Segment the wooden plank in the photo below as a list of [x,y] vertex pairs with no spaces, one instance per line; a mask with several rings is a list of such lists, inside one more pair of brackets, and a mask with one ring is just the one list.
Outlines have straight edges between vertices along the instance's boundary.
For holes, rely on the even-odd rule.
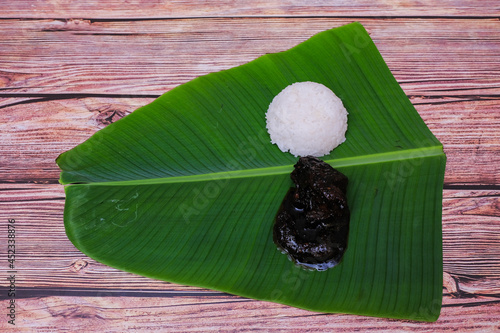
[[83,328],[87,332],[101,331],[110,332],[124,332],[130,330],[147,331],[152,330],[164,332],[206,332],[210,331],[225,332],[247,331],[316,332],[390,331],[439,332],[494,332],[500,328],[500,303],[496,302],[474,307],[461,306],[443,307],[439,321],[432,323],[426,323],[338,314],[320,314],[267,302],[262,302],[231,297],[214,299],[194,297],[172,298],[112,297],[54,297],[49,297],[18,300],[19,312],[18,326],[37,331],[77,331]]
[[[84,141],[96,131],[137,108],[150,102],[151,98],[140,99],[126,98],[85,98],[83,99],[75,99],[35,102],[28,104],[18,104],[4,109],[0,116],[0,182],[37,182],[42,183],[57,182],[59,171],[55,161],[59,154]],[[9,103],[17,103],[11,99]]]
[[196,17],[281,16],[367,16],[374,17],[397,16],[415,16],[419,17],[436,16],[485,16],[494,17],[500,15],[500,10],[496,1],[490,0],[481,1],[465,0],[456,1],[448,0],[437,2],[429,0],[417,0],[398,1],[382,0],[375,3],[367,0],[339,0],[334,2],[326,0],[307,1],[293,0],[282,1],[274,0],[250,0],[237,4],[233,1],[228,0],[220,1],[206,1],[193,3],[189,1],[150,1],[130,0],[125,3],[115,0],[75,2],[56,0],[40,1],[18,0],[9,2],[4,1],[0,12],[2,18],[81,18],[118,19]]
[[[500,250],[498,246],[500,239],[500,191],[496,190],[492,191],[483,190],[477,191],[451,190],[445,190],[443,202],[443,251],[445,259],[444,264],[444,270],[458,279],[458,292],[475,292],[486,294],[500,294],[500,263],[492,258],[500,258]],[[496,285],[489,285],[489,281],[482,278],[492,278],[496,281]]]
[[[65,233],[63,223],[64,194],[63,186],[38,184],[3,184],[0,191],[0,229],[5,230],[8,219],[16,219],[16,268],[20,277],[16,287],[24,291],[22,296],[43,295],[51,292],[63,295],[78,295],[91,293],[94,297],[106,293],[118,295],[128,295],[132,292],[155,295],[172,296],[204,291],[202,288],[186,287],[146,278],[114,269],[97,262],[80,253],[70,242]],[[497,221],[500,217],[500,190],[444,190],[443,229],[444,267],[446,274],[444,286],[448,294],[449,304],[457,303],[451,299],[459,299],[461,303],[476,302],[470,297],[478,297],[482,295],[500,295],[500,249],[496,245],[500,239],[500,225]]]
[[[131,21],[119,22],[80,20],[0,20],[0,60],[0,97],[62,95],[74,94],[156,96],[198,76],[243,64],[264,54],[286,50],[319,32],[351,22],[358,19],[306,18],[254,18],[220,19],[207,18],[190,20]],[[458,99],[498,98],[500,92],[500,58],[499,19],[470,20],[456,19],[374,19],[360,18],[360,22],[364,24],[395,76],[408,95],[424,99],[431,98],[454,97]]]
[[[20,0],[0,3],[0,178],[0,229],[4,230],[7,218],[18,220],[19,288],[17,327],[20,331],[124,331],[129,329],[171,331],[355,331],[497,331],[500,327],[499,202],[500,149],[498,108],[500,104],[500,42],[498,38],[500,9],[496,1],[448,0],[437,3],[429,0],[379,1],[375,4],[366,0],[346,1],[250,0],[242,4],[226,1],[196,3],[184,1],[150,2],[134,0],[125,3],[113,0],[72,2],[58,0],[36,1]],[[370,33],[392,71],[430,128],[444,144],[448,158],[443,205],[444,295],[442,315],[437,323],[427,324],[344,315],[324,315],[266,302],[261,302],[198,288],[161,282],[112,269],[81,254],[67,239],[62,223],[64,196],[63,186],[25,183],[55,183],[59,173],[54,161],[58,154],[80,143],[97,130],[118,119],[162,93],[197,76],[242,64],[266,53],[285,50],[306,39],[313,33],[360,19]],[[1,285],[0,299],[7,297]],[[4,319],[0,324],[0,330],[7,326]],[[5,260],[0,266],[3,273]]]
[[500,99],[485,99],[465,100],[445,98],[437,99],[428,99],[421,103],[421,99],[413,98],[411,100],[431,131],[442,142],[447,158],[445,177],[445,186],[476,185],[500,185],[500,117],[498,117],[498,110],[500,106]]
[[[5,106],[0,114],[0,182],[9,182],[24,183],[28,182],[53,183],[57,182],[60,170],[55,163],[57,156],[63,152],[72,148],[85,140],[98,130],[141,106],[151,102],[154,98],[98,98],[96,97],[53,100],[11,98],[3,100]],[[431,130],[444,145],[444,150],[447,155],[447,167],[445,177],[446,186],[467,185],[487,185],[500,184],[500,131],[500,119],[497,115],[500,104],[500,100],[482,100],[468,101],[440,99],[425,100],[425,104],[420,104],[421,99],[412,99],[418,111]]]

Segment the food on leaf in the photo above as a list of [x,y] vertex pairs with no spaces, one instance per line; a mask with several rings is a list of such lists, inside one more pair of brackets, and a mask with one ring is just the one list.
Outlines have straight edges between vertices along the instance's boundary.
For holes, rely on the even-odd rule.
[[[442,190],[446,158],[441,144],[431,132],[393,76],[366,30],[357,22],[319,33],[287,51],[265,55],[244,65],[200,77],[177,87],[96,133],[86,141],[59,156],[57,163],[61,169],[60,183],[65,185],[64,225],[69,239],[81,252],[102,263],[129,272],[174,283],[208,288],[255,299],[270,301],[319,312],[334,312],[429,321],[435,321],[440,313],[442,293]],[[275,96],[290,84],[307,81],[321,83],[336,93],[349,113],[349,129],[346,133],[346,141],[321,159],[350,178],[347,196],[350,211],[349,242],[340,265],[322,272],[301,269],[277,250],[273,238],[273,223],[285,193],[290,187],[290,175],[297,158],[271,143],[266,128],[266,111]]]
[[288,191],[279,209],[273,229],[273,240],[294,262],[303,267],[320,271],[333,267],[339,263],[347,247],[350,214],[346,196],[348,181],[347,177],[324,162],[312,156],[306,156],[299,159],[291,176],[295,186]]
[[348,113],[339,97],[335,95],[333,91],[324,85],[316,82],[297,82],[288,86],[275,96],[269,107],[266,115],[267,123],[267,128],[271,138],[271,142],[277,145],[284,152],[289,152],[295,156],[303,156],[310,155],[319,157],[328,154],[336,147],[345,141],[345,133],[347,129],[347,117]]

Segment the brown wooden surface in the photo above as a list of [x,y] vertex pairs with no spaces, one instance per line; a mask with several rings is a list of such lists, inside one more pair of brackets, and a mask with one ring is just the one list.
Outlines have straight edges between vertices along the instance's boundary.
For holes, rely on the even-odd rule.
[[[128,329],[168,331],[355,331],[492,331],[500,329],[500,6],[497,1],[377,1],[339,1],[252,1],[237,4],[233,1],[205,2],[196,5],[189,1],[153,2],[139,6],[137,1],[74,2],[52,1],[0,1],[0,180],[1,280],[6,281],[6,226],[8,219],[16,219],[18,311],[15,328],[26,331],[124,331]],[[57,182],[59,170],[53,161],[60,153],[77,145],[99,129],[140,107],[166,91],[197,76],[242,64],[266,53],[286,50],[317,32],[358,20],[366,27],[388,65],[426,123],[443,144],[447,157],[443,206],[444,295],[442,314],[437,323],[420,323],[347,315],[319,314],[271,303],[251,300],[214,291],[161,282],[116,270],[91,260],[74,248],[65,235],[63,224],[64,190]],[[1,308],[5,309],[6,283],[0,284]],[[7,326],[4,312],[0,312],[0,331]]]
[[5,3],[2,16],[10,18],[65,18],[69,17],[103,19],[171,18],[230,17],[253,16],[280,16],[291,17],[304,16],[311,17],[326,16],[339,17],[390,16],[417,17],[438,16],[451,17],[455,16],[464,17],[498,17],[500,13],[500,6],[497,1],[491,0],[478,1],[472,0],[443,0],[438,2],[431,0],[379,0],[375,2],[368,0],[339,0],[335,1],[323,0],[284,0],[241,0],[201,1],[195,2],[186,0],[166,1],[153,1],[129,0],[125,2],[117,0],[109,0],[101,1],[93,0],[78,2],[66,0],[53,0],[39,1],[21,0],[13,1],[1,0]]

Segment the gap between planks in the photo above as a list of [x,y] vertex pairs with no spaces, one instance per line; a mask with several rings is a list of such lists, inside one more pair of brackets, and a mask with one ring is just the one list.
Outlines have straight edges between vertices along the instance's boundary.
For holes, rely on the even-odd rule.
[[[0,141],[6,144],[0,146],[0,154],[3,159],[1,169],[0,183],[48,183],[57,184],[60,171],[55,162],[57,156],[83,142],[98,130],[116,121],[136,109],[153,101],[153,98],[119,98],[88,97],[49,101],[41,101],[25,104],[23,98],[4,99],[4,104],[12,104],[0,111]],[[447,104],[425,105],[415,105],[417,110],[430,129],[443,144],[447,159],[445,178],[445,188],[454,189],[496,189],[500,183],[500,118],[496,117],[500,101],[457,101]],[[29,158],[30,164],[24,163]],[[479,134],[477,128],[482,128]]]
[[[19,251],[16,262],[20,278],[17,288],[34,294],[29,297],[48,296],[52,292],[62,296],[66,290],[70,295],[87,296],[104,292],[126,296],[156,293],[176,295],[184,293],[196,293],[203,289],[172,284],[128,273],[108,267],[85,256],[72,245],[65,234],[63,223],[63,187],[59,185],[13,184],[2,186],[0,193],[0,228],[13,218],[17,220]],[[469,303],[479,301],[490,301],[500,297],[500,251],[491,245],[500,238],[500,226],[496,222],[500,216],[500,190],[445,190],[443,204],[444,285],[449,301],[454,302]]]

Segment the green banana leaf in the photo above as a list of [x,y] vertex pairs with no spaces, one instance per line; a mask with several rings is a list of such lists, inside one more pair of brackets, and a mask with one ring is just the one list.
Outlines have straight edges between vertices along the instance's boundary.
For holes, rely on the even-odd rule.
[[[60,182],[67,185],[64,218],[67,235],[76,247],[90,257],[112,267],[157,279],[218,290],[255,299],[271,301],[320,312],[335,312],[428,321],[435,321],[440,313],[442,294],[442,238],[441,215],[445,157],[441,144],[428,129],[394,78],[365,29],[357,22],[316,34],[289,51],[265,55],[245,65],[200,77],[173,89],[152,102],[96,133],[85,142],[59,156],[57,162],[62,170]],[[298,159],[270,143],[265,124],[265,113],[274,96],[288,85],[299,81],[314,81],[326,85],[340,97],[349,113],[349,125],[344,143],[322,159],[349,177],[348,200],[351,211],[348,247],[340,264],[326,271],[309,271],[296,266],[278,250],[272,239],[272,225],[281,202],[292,183],[289,175]]]

